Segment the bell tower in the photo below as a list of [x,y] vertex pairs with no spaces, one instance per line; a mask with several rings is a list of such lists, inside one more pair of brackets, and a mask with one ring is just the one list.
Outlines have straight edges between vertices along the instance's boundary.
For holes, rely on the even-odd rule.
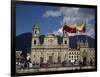
[[68,34],[65,28],[66,28],[66,26],[68,25],[64,24],[63,31],[63,45],[68,47],[69,49],[69,39]]
[[32,29],[33,31],[32,36],[39,36],[40,30],[39,25],[38,24],[34,24]]
[[34,24],[32,30],[32,47],[37,46],[35,45],[39,45],[39,39],[40,29],[38,24]]
[[34,24],[32,28],[32,36],[31,49],[31,62],[34,63],[40,61],[38,59],[39,57],[35,55],[38,54],[38,51],[37,53],[35,49],[39,47],[40,43],[39,38],[40,33],[40,29],[38,24]]

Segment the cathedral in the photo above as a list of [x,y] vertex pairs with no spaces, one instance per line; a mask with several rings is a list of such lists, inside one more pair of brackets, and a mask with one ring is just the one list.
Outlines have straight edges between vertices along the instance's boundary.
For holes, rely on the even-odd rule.
[[75,65],[79,66],[81,62],[84,65],[96,65],[94,64],[95,62],[95,48],[90,48],[87,40],[86,39],[84,43],[82,40],[78,40],[77,43],[77,47],[75,48],[71,48],[69,47],[69,43],[70,43],[68,34],[64,31],[64,29],[66,25],[64,25],[63,30],[63,35],[58,37],[59,36],[54,35],[56,34],[50,33],[48,34],[41,38],[43,39],[41,41],[40,37],[41,39],[40,34],[40,28],[38,24],[34,24],[33,28],[32,29],[32,37],[31,52],[31,61],[34,65],[35,63],[40,64],[52,64],[50,65],[55,64],[60,64],[64,63],[67,66],[73,64],[71,65]]

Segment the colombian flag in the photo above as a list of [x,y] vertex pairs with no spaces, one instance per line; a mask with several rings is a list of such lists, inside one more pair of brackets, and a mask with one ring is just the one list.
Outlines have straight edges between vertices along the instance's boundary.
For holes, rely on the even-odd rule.
[[86,29],[85,25],[80,26],[76,26],[78,25],[72,27],[65,24],[64,23],[63,31],[71,33],[83,32],[83,34],[86,30]]
[[76,33],[76,27],[71,27],[65,24],[63,28],[63,31],[71,33]]

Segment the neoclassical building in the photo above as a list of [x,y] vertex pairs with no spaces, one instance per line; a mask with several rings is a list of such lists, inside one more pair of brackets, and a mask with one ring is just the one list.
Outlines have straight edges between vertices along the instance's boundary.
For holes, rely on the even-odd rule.
[[88,44],[87,39],[84,43],[82,40],[79,40],[77,43],[77,47],[75,48],[71,48],[69,47],[69,43],[70,43],[68,34],[64,31],[64,26],[63,29],[63,35],[61,36],[57,36],[51,33],[47,34],[48,35],[42,36],[40,34],[40,30],[39,25],[35,24],[32,29],[32,38],[31,53],[31,59],[32,63],[39,63],[37,64],[46,63],[61,63],[66,62],[68,65],[68,63],[72,63],[78,65],[79,65],[79,61],[80,62],[87,64],[90,64],[91,62],[95,62],[95,48],[90,48]]

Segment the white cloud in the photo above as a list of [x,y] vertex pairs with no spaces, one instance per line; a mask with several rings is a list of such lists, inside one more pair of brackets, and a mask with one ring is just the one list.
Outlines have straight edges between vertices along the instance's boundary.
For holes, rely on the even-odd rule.
[[63,31],[63,27],[59,28],[57,31],[53,31],[54,34],[57,35],[62,35],[63,34],[62,29]]
[[[94,11],[95,13],[94,9],[82,8],[78,8],[66,7],[62,7],[58,10],[47,10],[43,16],[48,18],[49,17],[56,17],[63,16],[63,18],[61,22],[60,20],[61,25],[64,25],[65,22],[69,25],[73,26],[74,24],[81,23],[86,23],[87,25],[86,24],[87,32],[88,33],[79,33],[82,35],[88,35],[94,38],[94,18],[95,20],[94,15]],[[62,33],[62,28],[64,27],[60,28],[57,30],[52,32],[55,33],[57,35],[61,35]],[[70,36],[78,35],[78,33],[69,33],[69,37]]]
[[49,11],[51,10],[47,11],[46,12],[43,16],[44,17],[50,17],[51,16],[56,17],[61,16],[61,12],[59,11]]
[[[67,16],[72,16],[72,15],[76,16],[79,9],[80,8],[72,8],[66,7],[62,7],[58,10],[47,10],[43,16],[46,17],[50,17],[50,16],[55,17],[62,16],[60,15]],[[74,14],[73,15],[73,13],[74,13]]]

